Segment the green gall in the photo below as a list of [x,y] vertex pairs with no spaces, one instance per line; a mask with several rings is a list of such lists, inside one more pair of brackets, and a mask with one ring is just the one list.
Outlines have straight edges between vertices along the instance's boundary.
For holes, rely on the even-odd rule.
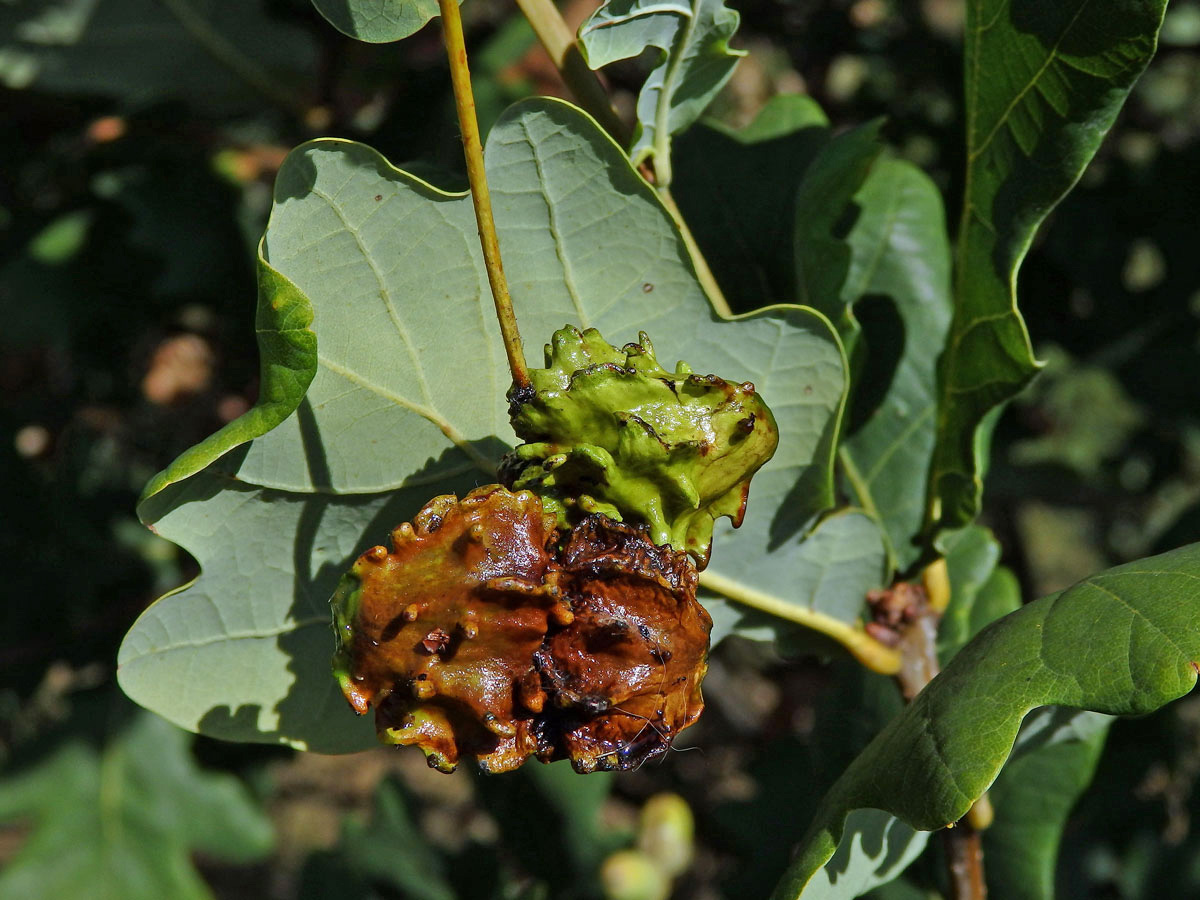
[[530,370],[531,387],[510,391],[510,416],[515,433],[524,441],[505,464],[513,489],[535,492],[566,529],[593,512],[647,527],[652,542],[690,553],[702,568],[709,559],[714,519],[728,515],[736,526],[742,522],[751,476],[775,453],[779,433],[771,412],[750,383],[732,383],[714,375],[697,375],[682,361],[672,373],[660,367],[647,334],[617,350],[593,328],[582,332],[570,325],[556,332],[546,350],[546,368]]

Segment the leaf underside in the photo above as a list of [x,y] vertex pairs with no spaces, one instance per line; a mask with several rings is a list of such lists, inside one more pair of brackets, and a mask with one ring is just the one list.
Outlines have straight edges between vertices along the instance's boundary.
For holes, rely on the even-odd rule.
[[[158,601],[134,624],[119,654],[119,680],[130,697],[185,727],[226,739],[277,742],[332,753],[372,745],[371,725],[350,713],[328,672],[333,645],[327,599],[347,565],[433,496],[495,481],[494,464],[512,442],[505,416],[507,377],[468,196],[448,194],[394,168],[369,147],[327,139],[298,147],[279,171],[273,213],[261,248],[264,261],[311,303],[316,375],[294,411],[271,431],[246,442],[250,429],[230,428],[225,455],[206,465],[205,453],[176,463],[139,508],[143,520],[196,555],[204,571],[195,583]],[[775,412],[781,436],[779,453],[754,479],[746,524],[716,545],[713,564],[762,554],[765,536],[797,536],[832,495],[832,453],[845,390],[844,356],[833,330],[821,315],[796,307],[776,307],[728,322],[711,312],[670,217],[618,147],[584,114],[562,101],[538,99],[513,106],[489,135],[486,159],[505,265],[522,330],[532,342],[566,323],[596,327],[617,345],[648,331],[662,360],[686,359],[699,370],[754,383]],[[797,483],[813,486],[811,494],[794,495]]]
[[[637,126],[630,155],[636,163],[669,147],[670,137],[696,122],[731,75],[743,51],[731,49],[728,42],[739,26],[740,14],[724,5],[724,0],[607,0],[579,29],[579,44],[589,65],[596,70],[615,61],[637,57],[648,47],[658,48],[661,52],[637,99]],[[671,170],[669,158],[655,160],[660,179]]]
[[1044,4],[1033,0],[970,0],[967,5],[965,71],[967,127],[965,192],[956,258],[955,286],[956,310],[948,342],[939,364],[938,440],[929,487],[933,526],[952,529],[969,523],[979,511],[989,414],[1021,390],[1038,370],[1025,325],[1016,305],[1016,274],[1040,223],[1079,179],[1113,122],[1130,89],[1152,57],[1167,0],[1120,0],[1104,3],[1082,0]]
[[[747,573],[741,576],[779,616],[705,598],[715,621],[714,636],[730,632],[760,639],[781,638],[786,649],[804,645],[794,620],[829,634],[855,649],[853,634],[837,632],[857,619],[865,592],[889,583],[894,567],[909,568],[923,552],[917,538],[923,527],[927,477],[934,439],[936,395],[935,357],[925,349],[942,343],[950,320],[949,251],[940,199],[933,183],[911,164],[880,156],[877,122],[832,139],[821,111],[808,97],[775,97],[752,124],[737,131],[706,122],[680,139],[674,193],[725,291],[741,307],[775,299],[804,298],[837,322],[847,342],[856,343],[854,392],[839,454],[848,498],[865,511],[827,519],[805,540],[770,539],[766,557],[734,560]],[[726,572],[720,564],[701,578],[711,584]],[[868,665],[888,670],[888,664],[864,658]],[[847,235],[839,233],[844,220],[854,222]]]
[[953,310],[950,293],[950,252],[940,194],[932,181],[910,162],[887,158],[877,160],[852,202],[861,210],[847,238],[850,249],[849,269],[840,293],[861,346],[855,356],[858,370],[841,459],[849,495],[877,516],[886,533],[893,565],[902,572],[917,562],[925,550],[918,538],[923,526],[929,467],[936,439],[936,348],[943,346]]
[[365,42],[380,43],[399,41],[413,34],[439,14],[439,0],[312,0],[314,6],[329,23],[348,36]]

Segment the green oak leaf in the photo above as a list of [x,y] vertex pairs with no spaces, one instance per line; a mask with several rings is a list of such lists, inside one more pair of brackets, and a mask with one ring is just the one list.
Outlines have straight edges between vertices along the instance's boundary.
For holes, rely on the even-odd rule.
[[182,99],[192,108],[223,115],[260,107],[263,98],[297,111],[303,108],[304,85],[309,84],[317,66],[316,44],[303,27],[282,22],[270,15],[263,0],[222,4],[211,0],[160,0],[151,4],[134,0],[58,0],[54,2],[0,3],[0,85],[12,89],[115,98],[125,108],[136,108],[167,99]]
[[778,95],[771,98],[750,125],[736,131],[714,120],[704,120],[677,138],[674,147],[674,178],[671,191],[729,302],[738,312],[795,299],[794,233],[796,225],[795,198],[798,185],[814,155],[829,139],[829,121],[815,101],[804,95]]
[[1200,670],[1200,606],[1195,599],[1200,582],[1200,543],[1095,574],[1062,593],[1040,599],[997,621],[979,633],[849,767],[824,798],[798,856],[775,891],[778,898],[798,898],[837,851],[848,814],[857,809],[880,809],[925,832],[956,822],[995,779],[1010,754],[1022,720],[1038,706],[1060,705],[1117,715],[1146,714],[1192,690]]
[[[815,775],[818,779],[815,795],[807,805],[807,821],[818,809],[822,796],[887,723],[905,708],[896,681],[843,662],[832,667],[837,680],[821,698],[816,709],[812,737]],[[836,853],[806,887],[804,900],[848,900],[896,878],[925,848],[929,835],[880,810],[864,809],[850,813]],[[787,867],[790,856],[772,871]],[[759,896],[770,894],[770,884]]]
[[[1000,548],[989,530],[976,525],[943,535],[943,546],[951,589],[951,601],[940,623],[938,648],[940,661],[946,662],[976,633],[993,620],[1013,611],[1021,605],[1016,580],[1008,570],[997,566]],[[889,813],[876,809],[857,809],[849,814],[837,851],[799,895],[805,898],[853,898],[872,888],[892,881],[925,847],[929,833],[915,829]]]
[[887,534],[892,563],[903,571],[918,560],[924,549],[916,539],[923,527],[929,468],[935,444],[937,395],[935,348],[943,346],[952,313],[950,293],[950,252],[940,194],[930,179],[911,163],[886,157],[876,161],[853,200],[859,212],[846,241],[850,251],[849,267],[839,295],[845,307],[843,339],[863,345],[854,379],[851,419],[840,455],[851,498],[877,515]]
[[1002,548],[989,529],[974,525],[943,534],[938,547],[945,557],[950,588],[950,601],[939,623],[937,647],[938,659],[943,665],[955,656],[970,639],[992,621],[1016,610],[1021,604],[1020,590],[1014,575],[1007,568],[997,565]]
[[181,455],[147,484],[141,498],[146,499],[168,486],[200,471],[233,448],[263,435],[284,421],[297,408],[317,371],[316,335],[311,328],[313,313],[309,300],[289,281],[261,257],[261,245],[257,263],[258,299],[255,326],[260,352],[260,381],[259,398],[251,409]]
[[1008,900],[1054,900],[1056,863],[1060,841],[1069,813],[1092,780],[1112,719],[1099,713],[1048,706],[1031,713],[1024,722],[1010,758],[989,793],[997,817],[983,835],[986,876],[990,894]]
[[930,519],[933,528],[953,528],[969,523],[978,512],[982,488],[982,466],[987,454],[987,416],[1028,384],[1038,368],[1016,300],[1017,271],[1042,220],[1077,181],[1106,134],[1132,86],[1153,55],[1167,0],[1073,1],[1041,4],[1032,0],[968,0],[965,55],[966,133],[966,181],[955,263],[955,315],[939,367],[938,439],[930,483]]
[[795,221],[793,254],[796,271],[796,301],[819,309],[834,322],[849,350],[853,348],[848,338],[853,336],[848,302],[842,296],[843,286],[848,276],[852,255],[851,247],[846,237],[838,233],[853,198],[863,184],[884,147],[878,140],[883,120],[874,120],[833,138],[817,152],[798,185],[793,213]]
[[676,178],[672,190],[719,282],[738,309],[783,298],[809,303],[835,320],[849,349],[858,344],[850,415],[840,456],[851,501],[872,511],[886,530],[892,565],[905,570],[919,558],[924,548],[913,539],[922,531],[936,421],[936,348],[943,345],[951,316],[950,253],[940,196],[935,186],[914,165],[882,155],[875,122],[830,139],[827,120],[817,105],[806,96],[775,97],[752,124],[738,132],[704,122],[678,140]]
[[660,50],[656,64],[639,93],[637,104],[637,124],[630,153],[635,165],[652,156],[658,185],[671,183],[671,137],[694,124],[731,75],[738,59],[746,53],[729,47],[729,40],[739,27],[740,15],[724,5],[724,0],[608,0],[579,27],[579,43],[587,63],[595,70],[614,62],[639,56],[649,46]]
[[918,831],[890,814],[876,809],[857,809],[850,812],[845,821],[843,835],[834,854],[797,896],[809,900],[851,900],[880,885],[890,882],[908,867],[925,849],[929,833]]
[[439,0],[312,0],[314,6],[328,22],[344,34],[365,42],[380,43],[399,41],[415,33],[431,20],[439,15]]
[[23,818],[34,823],[29,838],[0,874],[0,895],[33,900],[84,897],[100,900],[204,900],[213,896],[189,859],[192,851],[240,863],[266,857],[273,843],[272,825],[242,785],[230,775],[202,771],[190,756],[190,737],[158,717],[143,714],[99,753],[82,741],[71,742],[32,769],[0,780],[0,822]]
[[[736,854],[737,866],[726,876],[726,897],[767,897],[790,858],[796,835],[787,829],[762,829],[761,822],[808,821],[826,790],[884,726],[904,707],[896,681],[869,671],[848,658],[832,660],[827,672],[828,682],[815,699],[812,728],[801,737],[791,735],[779,736],[764,746],[748,748],[749,758],[743,760],[747,773],[762,788],[753,799],[727,800],[713,808],[707,828]],[[813,896],[850,898],[896,874],[924,847],[927,835],[876,811],[864,811],[847,822],[847,838],[825,878],[819,878],[809,888]]]
[[[248,428],[231,429],[226,453],[196,472],[207,456],[195,456],[161,478],[138,510],[144,521],[197,556],[203,572],[195,582],[153,604],[132,627],[119,653],[119,680],[130,697],[185,727],[227,739],[273,742],[337,753],[373,745],[370,723],[351,714],[328,671],[333,646],[328,599],[350,561],[435,496],[495,481],[495,464],[514,442],[507,420],[507,374],[468,195],[446,193],[393,167],[374,150],[349,141],[320,140],[296,148],[280,170],[261,256],[311,305],[317,370],[302,401],[277,427],[243,444]],[[776,307],[728,321],[714,314],[697,281],[686,248],[659,200],[621,151],[586,114],[559,100],[535,99],[511,107],[489,135],[486,158],[505,266],[521,328],[529,340],[544,340],[565,323],[597,328],[617,344],[649,332],[662,360],[689,359],[700,371],[754,384],[775,410],[781,446],[751,487],[746,524],[716,547],[713,560],[759,555],[772,528],[787,536],[799,533],[832,498],[832,455],[846,387],[844,355],[828,320],[800,307]],[[279,344],[263,343],[264,363],[301,380],[309,358],[298,352],[290,364],[277,358]]]

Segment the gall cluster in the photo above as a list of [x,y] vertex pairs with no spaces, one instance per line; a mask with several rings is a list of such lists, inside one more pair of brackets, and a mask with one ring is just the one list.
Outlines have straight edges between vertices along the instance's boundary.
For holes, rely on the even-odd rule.
[[333,671],[350,705],[361,715],[374,708],[378,734],[385,743],[419,746],[433,767],[451,772],[465,755],[489,772],[511,771],[533,756],[544,762],[568,758],[578,772],[631,768],[667,752],[678,733],[696,720],[703,709],[701,682],[706,671],[711,619],[695,597],[699,571],[709,560],[713,520],[724,514],[741,523],[750,477],[772,456],[778,439],[774,419],[752,386],[694,374],[681,362],[673,373],[659,367],[648,337],[617,350],[594,330],[561,329],[546,350],[546,368],[531,372],[531,387],[510,391],[510,416],[521,443],[501,465],[506,484],[480,487],[461,498],[440,495],[391,533],[391,547],[372,547],[344,575],[331,602],[337,641]]

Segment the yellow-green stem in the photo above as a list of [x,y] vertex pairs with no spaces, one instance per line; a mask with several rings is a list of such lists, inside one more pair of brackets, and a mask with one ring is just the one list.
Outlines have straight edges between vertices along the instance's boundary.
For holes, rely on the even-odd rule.
[[946,611],[950,603],[951,589],[948,572],[948,567],[944,557],[939,557],[925,567],[921,574],[922,583],[928,596],[930,607],[939,616]]
[[668,189],[664,186],[658,189],[658,196],[674,221],[683,239],[697,274],[697,278],[715,310],[721,315],[732,316],[733,312],[701,250]]
[[825,634],[840,643],[869,670],[892,676],[900,669],[901,654],[871,637],[860,627],[745,585],[741,582],[710,571],[700,573],[700,585],[732,601],[805,626]]
[[570,29],[551,0],[517,0],[517,4],[533,29],[539,41],[558,70],[564,82],[580,106],[592,115],[603,128],[623,147],[627,146],[631,137],[628,129],[612,107],[607,91],[594,70],[587,64]]
[[527,388],[530,384],[519,332],[502,264],[484,165],[482,146],[477,119],[458,0],[439,0],[444,41],[447,51],[455,101],[462,136],[467,173],[486,269],[514,385]]

